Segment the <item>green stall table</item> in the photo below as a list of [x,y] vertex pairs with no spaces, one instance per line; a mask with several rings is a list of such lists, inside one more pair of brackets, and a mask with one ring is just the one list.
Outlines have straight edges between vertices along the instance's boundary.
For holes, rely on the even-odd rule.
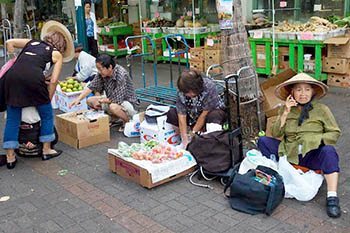
[[[199,32],[194,34],[192,33],[187,34],[177,33],[157,33],[143,32],[142,34],[150,36],[152,39],[156,41],[157,46],[157,48],[160,43],[161,47],[161,54],[156,52],[157,54],[157,61],[161,61],[165,62],[170,60],[168,56],[164,56],[164,52],[168,50],[168,48],[165,40],[165,36],[172,34],[182,34],[187,41],[188,44],[192,39],[194,42],[194,46],[197,47],[204,46],[204,39],[208,37],[209,36],[214,36],[218,35],[218,32]],[[147,51],[148,47],[144,40],[143,45],[146,51]],[[180,61],[182,63],[186,63],[186,58],[181,58]],[[178,58],[173,58],[174,62],[177,62]],[[153,60],[153,57],[149,57],[148,60]],[[173,48],[176,49],[178,48]]]
[[[319,81],[327,80],[327,74],[322,72],[322,50],[325,46],[324,41],[314,40],[289,40],[275,39],[275,47],[276,67],[279,67],[279,47],[289,47],[289,67],[298,72],[304,72],[304,56],[306,48],[312,48],[314,51],[315,66],[313,73],[306,72]],[[253,61],[256,68],[257,74],[272,75],[272,39],[268,38],[249,38],[252,54]],[[257,67],[257,45],[265,45],[265,63],[263,67]],[[277,68],[277,73],[281,72],[281,70]]]
[[[99,27],[98,39],[99,49],[99,53],[106,53],[112,56],[117,56],[115,57],[127,55],[127,49],[125,48],[118,48],[118,42],[120,39],[124,39],[128,36],[133,35],[133,27],[130,25],[122,25],[120,26],[107,26],[100,28]],[[110,37],[111,40],[113,45],[114,49],[109,49],[103,46],[108,46],[103,44],[103,38],[101,37]]]

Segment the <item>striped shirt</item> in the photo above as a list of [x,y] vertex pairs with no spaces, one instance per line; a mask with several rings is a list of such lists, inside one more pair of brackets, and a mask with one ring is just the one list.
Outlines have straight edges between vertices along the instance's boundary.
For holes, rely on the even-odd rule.
[[106,93],[106,97],[113,103],[120,104],[124,101],[127,101],[134,105],[137,101],[132,81],[127,71],[120,65],[116,64],[113,71],[112,77],[106,77],[104,78],[98,73],[88,86],[90,90],[101,93],[101,95],[104,90]]

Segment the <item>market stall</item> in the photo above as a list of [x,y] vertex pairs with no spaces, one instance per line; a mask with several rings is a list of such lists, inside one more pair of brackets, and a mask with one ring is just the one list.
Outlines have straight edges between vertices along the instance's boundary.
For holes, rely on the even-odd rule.
[[270,75],[273,73],[278,72],[287,68],[291,68],[299,72],[305,72],[309,73],[318,80],[327,80],[327,74],[322,71],[322,62],[323,48],[325,48],[324,40],[334,37],[343,36],[346,32],[345,28],[320,17],[312,16],[307,23],[290,23],[285,21],[274,27],[249,31],[251,49],[253,59],[257,72],[261,74]]
[[[169,61],[169,53],[174,51],[168,51],[167,44],[163,38],[170,34],[182,34],[191,48],[201,47],[205,45],[205,38],[218,36],[220,29],[218,22],[215,4],[215,1],[192,0],[180,1],[171,1],[167,0],[158,2],[148,1],[147,4],[147,18],[143,18],[142,33],[148,35],[157,42],[157,61]],[[148,45],[143,42],[144,49],[148,49]],[[184,48],[174,46],[174,50],[175,50]],[[186,58],[182,58],[180,62],[186,62]]]

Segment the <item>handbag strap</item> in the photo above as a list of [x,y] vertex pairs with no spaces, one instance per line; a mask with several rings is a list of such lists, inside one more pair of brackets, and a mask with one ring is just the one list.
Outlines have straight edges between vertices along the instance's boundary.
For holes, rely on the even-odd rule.
[[265,211],[265,215],[266,213],[269,217],[272,213],[273,209],[272,210],[273,206],[273,200],[275,200],[275,194],[276,190],[275,185],[271,185],[273,186],[270,186],[270,191],[268,197],[266,208]]
[[238,172],[238,171],[240,164],[239,162],[238,164],[237,164],[233,167],[233,171],[224,188],[224,192],[225,196],[229,198],[230,196],[231,195],[227,195],[226,192],[227,190],[231,185],[235,176]]

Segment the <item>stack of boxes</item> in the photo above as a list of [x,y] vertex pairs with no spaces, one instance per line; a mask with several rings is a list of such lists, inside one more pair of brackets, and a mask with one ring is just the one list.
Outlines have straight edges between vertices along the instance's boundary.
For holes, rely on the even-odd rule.
[[198,47],[196,48],[191,48],[190,51],[190,68],[196,69],[197,70],[203,72],[205,68],[204,65],[205,60],[204,59],[205,50],[204,47]]
[[327,83],[329,86],[346,87],[350,87],[350,37],[338,37],[336,38],[331,38],[324,41],[325,44],[327,44],[327,56],[323,60],[323,72],[328,73],[328,79]]
[[[200,47],[196,48],[191,48],[190,51],[190,67],[198,70],[202,72],[206,72],[209,67],[214,64],[220,64],[221,62],[221,53],[219,44],[215,43],[214,42],[213,46]],[[215,68],[212,72],[216,72]]]
[[[220,48],[216,48],[218,49],[208,47],[208,48],[205,49],[205,71],[207,71],[210,66],[216,64],[221,64],[221,52]],[[213,73],[218,73],[220,72],[220,68],[216,68],[211,71]]]

